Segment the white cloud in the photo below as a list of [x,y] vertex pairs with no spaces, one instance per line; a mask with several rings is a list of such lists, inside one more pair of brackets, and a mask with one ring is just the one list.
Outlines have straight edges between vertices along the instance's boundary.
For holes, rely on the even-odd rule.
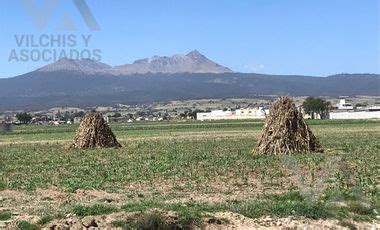
[[244,64],[244,69],[248,72],[259,72],[265,68],[265,65],[263,64],[246,64],[245,66]]

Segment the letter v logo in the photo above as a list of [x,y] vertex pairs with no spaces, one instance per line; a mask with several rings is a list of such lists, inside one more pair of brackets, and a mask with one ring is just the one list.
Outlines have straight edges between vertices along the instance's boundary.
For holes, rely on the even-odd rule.
[[[57,8],[61,1],[62,0],[44,0],[41,8],[37,6],[36,0],[20,0],[23,6],[28,13],[31,17],[37,29],[41,31],[47,26],[47,24],[53,13]],[[72,0],[75,6],[81,15],[88,28],[95,31],[100,30],[100,28],[92,13],[85,0]]]

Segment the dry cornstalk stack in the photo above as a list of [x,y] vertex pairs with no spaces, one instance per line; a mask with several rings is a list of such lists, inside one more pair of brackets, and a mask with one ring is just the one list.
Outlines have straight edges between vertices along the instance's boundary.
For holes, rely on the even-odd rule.
[[258,154],[270,154],[274,155],[298,152],[324,152],[318,140],[314,135],[304,120],[301,112],[298,111],[292,99],[288,97],[282,97],[273,104],[265,121],[265,124],[262,131],[262,135],[258,143],[254,152]]
[[81,149],[94,148],[99,147],[97,148],[116,147],[121,147],[113,133],[106,122],[103,118],[101,114],[92,112],[86,114],[84,118],[81,122],[75,136],[74,141],[69,147],[72,148],[77,148]]

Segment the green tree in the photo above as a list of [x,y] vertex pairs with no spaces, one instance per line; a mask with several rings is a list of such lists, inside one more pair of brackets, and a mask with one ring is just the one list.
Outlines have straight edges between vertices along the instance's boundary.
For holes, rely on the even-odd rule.
[[20,113],[16,114],[16,116],[17,120],[24,124],[26,124],[30,122],[31,122],[32,118],[33,117],[29,114],[24,112],[25,113]]
[[197,115],[197,113],[203,113],[204,111],[205,110],[201,110],[197,109],[193,111],[189,111],[189,113],[187,115],[193,119],[196,119]]
[[328,114],[328,111],[330,106],[330,102],[328,102],[325,100],[320,98],[308,97],[303,103],[303,105],[302,105],[305,112],[305,113],[309,114],[314,120],[314,114],[318,114],[322,117],[320,118],[323,119],[327,118]]
[[115,113],[114,113],[113,117],[117,118],[122,117],[121,113],[117,112]]
[[74,113],[73,117],[82,117],[82,119],[85,115],[86,114],[82,111],[76,113]]

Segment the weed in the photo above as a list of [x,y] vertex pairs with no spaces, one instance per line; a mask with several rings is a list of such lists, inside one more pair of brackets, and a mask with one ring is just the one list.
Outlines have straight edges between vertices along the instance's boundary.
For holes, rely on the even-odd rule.
[[37,230],[40,228],[37,225],[29,223],[30,222],[24,221],[19,221],[17,224],[17,228],[23,230]]
[[100,204],[95,204],[91,205],[77,205],[73,207],[72,211],[77,215],[82,217],[86,216],[97,215],[108,214],[119,211],[118,210],[118,208],[114,206],[110,205]]
[[0,221],[3,221],[8,220],[12,218],[12,216],[11,212],[0,212]]
[[111,223],[112,226],[116,228],[129,229],[136,229],[137,227],[135,222],[136,221],[132,219],[128,219],[126,220],[116,220]]
[[371,206],[368,204],[364,203],[360,201],[349,201],[348,204],[348,211],[350,211],[356,214],[363,215],[367,215],[372,214],[373,210]]
[[165,227],[165,219],[160,213],[156,212],[151,212],[153,213],[148,213],[141,216],[136,220],[136,225],[138,229],[161,229],[164,225]]
[[41,217],[37,222],[38,225],[44,225],[50,222],[54,219],[54,217],[50,215],[45,215]]

